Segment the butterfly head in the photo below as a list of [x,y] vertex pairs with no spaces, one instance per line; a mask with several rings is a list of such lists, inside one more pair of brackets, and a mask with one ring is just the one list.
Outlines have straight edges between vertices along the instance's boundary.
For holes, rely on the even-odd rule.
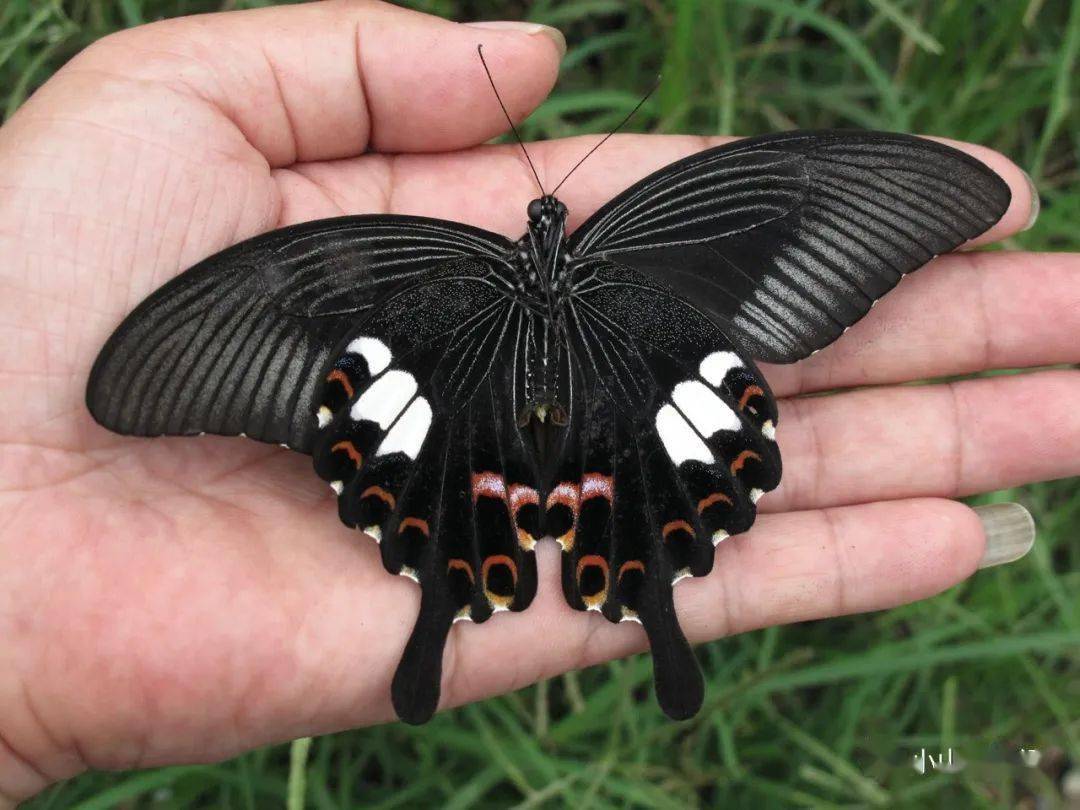
[[527,208],[527,214],[532,227],[549,228],[556,223],[563,224],[567,215],[567,209],[565,205],[552,195],[545,195],[531,201]]

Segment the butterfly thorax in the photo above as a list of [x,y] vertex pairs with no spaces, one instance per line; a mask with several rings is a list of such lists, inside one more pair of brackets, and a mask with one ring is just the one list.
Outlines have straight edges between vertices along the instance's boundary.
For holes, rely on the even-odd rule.
[[567,408],[564,375],[567,348],[562,309],[568,289],[569,276],[565,234],[567,210],[564,204],[550,194],[531,201],[527,210],[529,222],[526,232],[517,243],[518,283],[519,300],[529,312],[528,324],[522,339],[524,366],[524,404],[517,419],[523,427],[530,423],[558,427],[565,425]]

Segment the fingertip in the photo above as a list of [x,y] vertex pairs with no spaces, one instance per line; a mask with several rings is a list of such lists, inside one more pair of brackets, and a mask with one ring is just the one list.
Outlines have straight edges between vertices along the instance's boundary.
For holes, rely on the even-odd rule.
[[984,233],[962,246],[961,250],[989,244],[1015,235],[1030,228],[1038,215],[1040,206],[1037,190],[1029,175],[1006,155],[990,147],[942,138],[933,139],[962,151],[983,163],[1008,185],[1010,194],[1009,205],[999,220]]
[[468,27],[483,30],[505,31],[532,36],[540,35],[546,38],[555,49],[559,61],[566,55],[567,45],[565,37],[559,29],[543,24],[518,21],[476,21],[462,24]]
[[446,60],[446,75],[458,87],[444,86],[438,98],[443,102],[441,110],[451,127],[441,132],[435,129],[413,133],[420,139],[415,149],[411,149],[407,135],[398,135],[394,148],[401,151],[428,151],[458,149],[478,145],[509,131],[510,127],[492,90],[477,52],[480,46],[500,97],[515,125],[525,120],[550,93],[558,77],[559,65],[566,50],[565,38],[559,30],[542,24],[509,21],[483,21],[456,25],[456,37],[447,43],[442,58]]
[[1013,502],[1008,502],[976,506],[973,510],[981,523],[985,539],[985,549],[978,563],[980,569],[998,566],[1020,560],[1030,552],[1034,545],[1036,537],[1036,528],[1033,516],[1023,505]]

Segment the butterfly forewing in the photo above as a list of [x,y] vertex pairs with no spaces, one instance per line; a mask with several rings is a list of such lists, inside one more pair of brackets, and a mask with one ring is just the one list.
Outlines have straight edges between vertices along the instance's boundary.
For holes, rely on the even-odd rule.
[[136,435],[240,434],[310,453],[315,424],[309,416],[322,382],[320,375],[341,340],[382,296],[453,259],[472,255],[494,260],[513,249],[509,241],[478,229],[414,217],[366,216],[322,220],[273,231],[234,246],[199,263],[152,294],[124,320],[99,354],[88,383],[87,404],[95,419],[113,431]]
[[827,131],[786,133],[742,140],[700,152],[648,176],[602,207],[571,236],[568,249],[579,258],[605,257],[645,272],[706,309],[757,359],[791,363],[832,342],[906,273],[989,229],[1006,211],[1011,195],[1005,182],[982,163],[957,150],[926,139],[888,133]]

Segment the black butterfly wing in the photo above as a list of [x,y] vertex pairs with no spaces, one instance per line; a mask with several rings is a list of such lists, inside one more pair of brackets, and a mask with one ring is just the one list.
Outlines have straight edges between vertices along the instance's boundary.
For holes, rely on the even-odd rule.
[[326,377],[321,402],[308,416],[320,426],[314,447],[315,469],[337,491],[341,520],[378,538],[386,570],[416,580],[422,588],[420,612],[393,682],[392,696],[397,715],[408,722],[424,723],[437,708],[444,646],[454,620],[486,621],[494,612],[523,610],[533,599],[537,584],[534,550],[539,515],[536,466],[516,423],[511,394],[514,342],[524,314],[493,260],[462,259],[385,299],[370,317],[345,338]]
[[210,257],[157,290],[123,321],[97,358],[88,383],[87,404],[96,421],[116,432],[135,435],[240,434],[310,453],[314,432],[312,411],[330,353],[378,298],[448,262],[465,256],[498,259],[512,250],[512,244],[498,235],[454,223],[404,216],[359,216],[309,222],[263,234]]
[[907,273],[984,232],[1002,217],[1011,200],[1008,185],[984,164],[959,151],[930,140],[898,134],[851,131],[791,132],[747,139],[692,155],[643,179],[597,211],[568,240],[575,256],[608,258],[651,275],[709,311],[756,358],[772,362],[794,362],[831,343]]
[[611,621],[635,620],[644,624],[653,652],[657,693],[663,710],[674,718],[688,717],[698,710],[703,696],[702,676],[679,626],[673,604],[673,585],[685,576],[705,576],[712,568],[715,544],[748,529],[755,518],[757,498],[780,483],[781,463],[774,437],[777,412],[767,384],[748,358],[705,314],[633,269],[596,259],[580,268],[580,279],[567,303],[566,332],[577,382],[571,402],[566,444],[554,482],[546,496],[545,530],[563,547],[563,585],[567,601],[577,609],[599,611]]

